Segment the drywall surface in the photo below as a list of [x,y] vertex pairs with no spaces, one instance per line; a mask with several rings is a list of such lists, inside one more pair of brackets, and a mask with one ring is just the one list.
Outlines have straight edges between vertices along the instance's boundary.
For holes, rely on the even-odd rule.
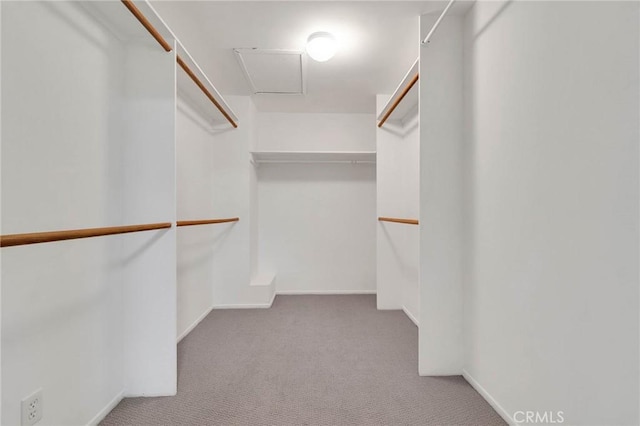
[[251,100],[247,97],[231,97],[227,100],[240,119],[238,129],[224,129],[211,141],[214,152],[212,167],[213,175],[213,184],[211,189],[213,196],[212,216],[221,218],[230,217],[239,217],[241,221],[212,226],[213,238],[214,274],[213,293],[214,305],[243,303],[243,290],[249,285],[251,276],[250,263],[250,227],[249,214],[250,210],[249,197],[250,170],[249,153],[249,125],[245,121],[251,107]]
[[277,270],[277,292],[325,292],[329,293],[375,291],[375,165],[327,164],[262,164],[258,171],[258,189],[260,209],[260,229],[261,261]]
[[[121,197],[122,139],[117,133],[119,100],[123,93],[122,50],[111,33],[94,22],[76,2],[2,2],[2,234],[122,225]],[[43,388],[44,424],[86,424],[124,389],[123,359],[122,268],[120,253],[127,235],[2,248],[2,424],[20,425],[20,400],[39,388]]]
[[[127,224],[168,222],[175,223],[176,215],[175,89],[176,73],[175,59],[153,46],[127,44],[125,68],[125,98],[121,107],[124,118],[122,221]],[[155,396],[175,394],[177,386],[176,315],[176,226],[169,229],[131,234],[123,242],[122,253],[123,275],[123,301],[126,396]]]
[[[420,48],[420,298],[419,369],[420,375],[444,375],[461,374],[463,354],[462,300],[462,176],[463,166],[461,153],[462,139],[462,108],[463,104],[462,87],[462,20],[460,16],[448,15],[442,22],[429,44]],[[421,33],[424,38],[437,16],[426,15],[421,17]]]
[[[215,134],[189,103],[178,97],[176,138],[177,164],[177,220],[194,220],[214,218],[213,213],[216,195],[212,190],[214,177],[213,164],[214,151],[213,141]],[[213,270],[214,266],[213,243],[216,225],[178,227],[177,239],[177,336],[181,337],[205,314],[210,310],[213,304]]]
[[522,421],[519,411],[562,412],[566,424],[639,424],[638,298],[638,249],[639,31],[640,5],[636,2],[477,2],[465,20],[465,57],[466,143],[467,245],[469,250],[465,265],[466,370],[513,419]]
[[[406,145],[404,156],[401,185],[404,189],[406,204],[406,211],[409,218],[419,218],[420,174],[420,133],[418,123],[418,116],[404,124],[407,132],[403,138]],[[420,322],[420,295],[419,282],[420,270],[419,266],[420,242],[420,236],[419,227],[413,226],[407,226],[402,228],[405,234],[404,241],[406,249],[405,278],[402,288],[402,307],[414,321]]]
[[[260,259],[261,269],[277,271],[277,292],[310,293],[375,292],[376,191],[375,164],[260,164],[257,169],[258,184]],[[373,114],[269,114],[257,113],[257,150],[264,151],[288,150],[301,151],[375,151],[375,118]]]
[[[377,216],[418,219],[419,215],[419,128],[417,115],[413,114],[404,124],[396,121],[389,121],[381,128],[377,128]],[[377,305],[379,309],[404,309],[413,320],[418,322],[420,317],[419,288],[419,226],[385,222],[378,222],[377,229]],[[389,97],[388,95],[377,95],[378,111],[382,109]]]
[[239,125],[236,130],[227,125],[211,127],[205,112],[192,109],[186,98],[178,104],[178,212],[180,220],[216,218],[239,218],[238,222],[215,224],[192,227],[180,227],[179,234],[178,305],[178,337],[183,337],[211,308],[254,307],[268,307],[274,295],[275,288],[270,281],[256,284],[254,278],[261,274],[258,269],[257,190],[256,172],[250,161],[250,150],[255,144],[255,107],[249,96],[230,96],[225,98],[239,118]]
[[307,114],[277,113],[257,113],[257,140],[256,150],[261,151],[375,151],[375,116],[371,114],[339,114],[327,113]]
[[240,119],[239,128],[220,130],[212,141],[212,148],[214,153],[212,165],[213,177],[212,191],[214,204],[212,210],[213,217],[240,217],[240,222],[215,225],[213,231],[213,254],[214,258],[213,293],[214,307],[248,306],[267,306],[272,296],[268,289],[251,287],[251,279],[256,273],[252,266],[256,264],[255,256],[256,238],[252,233],[257,232],[252,216],[256,214],[255,185],[249,151],[253,144],[255,107],[250,97],[242,96],[230,96],[225,98]]

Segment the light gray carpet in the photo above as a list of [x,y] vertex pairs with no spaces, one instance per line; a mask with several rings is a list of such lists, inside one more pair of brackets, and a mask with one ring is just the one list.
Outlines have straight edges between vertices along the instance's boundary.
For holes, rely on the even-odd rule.
[[375,296],[278,296],[270,310],[215,310],[178,345],[178,394],[174,397],[124,399],[103,421],[103,425],[449,425],[501,425],[506,424],[480,395],[460,376],[437,378],[419,377],[417,372],[418,330],[402,311],[376,311]]

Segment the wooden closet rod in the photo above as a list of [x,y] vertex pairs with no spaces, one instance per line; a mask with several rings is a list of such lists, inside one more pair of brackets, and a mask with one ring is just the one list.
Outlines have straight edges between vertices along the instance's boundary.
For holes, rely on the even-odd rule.
[[[135,5],[132,0],[120,0],[164,49],[167,52],[171,52],[172,48],[162,36]],[[237,125],[231,117],[220,104],[206,88],[184,61],[177,55],[177,62],[181,67],[189,76],[200,89],[216,107],[235,129]]]
[[230,116],[207,89],[182,59],[177,55],[177,62],[181,67],[200,89],[207,97],[211,101],[234,128],[237,128],[238,126]]
[[167,52],[173,51],[170,45],[140,11],[135,5],[132,0],[121,0],[122,2],[128,9],[147,30],[154,38],[163,48]]
[[388,118],[393,112],[403,99],[412,88],[419,79],[419,73],[416,74],[403,90],[400,95],[392,105],[385,115],[383,117],[378,124],[379,129],[385,123]]
[[6,247],[58,241],[110,235],[161,229],[172,228],[172,223],[157,223],[137,225],[108,227],[45,232],[14,234],[0,236],[0,247]]
[[419,221],[415,219],[392,218],[390,217],[379,217],[378,220],[381,221],[398,223],[415,225],[419,225]]
[[216,219],[202,220],[179,221],[178,221],[176,226],[191,226],[196,225],[215,224],[231,222],[235,222],[239,221],[239,217],[233,218]]

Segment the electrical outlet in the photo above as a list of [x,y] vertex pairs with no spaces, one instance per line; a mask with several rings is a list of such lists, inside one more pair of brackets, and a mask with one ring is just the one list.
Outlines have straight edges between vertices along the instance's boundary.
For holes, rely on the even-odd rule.
[[39,389],[32,394],[21,401],[21,426],[29,426],[33,425],[42,419],[43,413],[43,404],[42,389]]

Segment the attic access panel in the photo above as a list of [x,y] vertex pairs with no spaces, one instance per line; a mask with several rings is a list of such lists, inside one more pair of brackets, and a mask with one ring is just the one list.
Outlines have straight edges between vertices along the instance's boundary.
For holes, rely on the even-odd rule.
[[304,66],[304,54],[300,51],[249,48],[245,49],[238,49],[234,51],[254,94],[305,94]]

